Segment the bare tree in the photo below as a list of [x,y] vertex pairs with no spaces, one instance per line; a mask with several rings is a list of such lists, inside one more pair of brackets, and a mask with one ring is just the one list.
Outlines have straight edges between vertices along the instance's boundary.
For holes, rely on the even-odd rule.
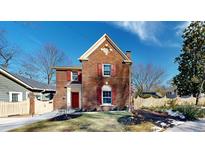
[[65,57],[63,52],[54,45],[50,43],[43,45],[42,49],[38,51],[35,55],[30,55],[29,57],[29,61],[26,62],[22,64],[22,71],[19,72],[19,73],[29,77],[30,78],[36,78],[36,77],[45,79],[47,80],[47,84],[50,84],[54,74],[55,73],[52,67],[63,64],[65,61]]
[[41,72],[38,64],[37,64],[35,59],[37,58],[33,55],[24,55],[23,57],[22,55],[22,60],[20,62],[20,69],[18,73],[21,75],[25,76],[31,79],[35,79],[39,78],[39,73]]
[[4,69],[8,69],[8,67],[11,61],[14,58],[17,51],[17,48],[15,47],[10,46],[6,38],[5,39],[5,35],[6,31],[2,30],[0,30],[0,64]]
[[38,56],[38,61],[41,67],[42,71],[43,74],[44,72],[45,77],[47,80],[47,84],[50,84],[52,78],[54,74],[54,70],[51,68],[61,63],[63,60],[64,55],[63,52],[60,51],[57,47],[52,44],[46,44],[41,51]]
[[135,92],[140,94],[145,91],[149,91],[153,90],[156,86],[161,84],[163,80],[165,75],[165,71],[161,68],[156,67],[150,64],[146,65],[134,65],[133,68],[133,72],[132,81],[135,88]]

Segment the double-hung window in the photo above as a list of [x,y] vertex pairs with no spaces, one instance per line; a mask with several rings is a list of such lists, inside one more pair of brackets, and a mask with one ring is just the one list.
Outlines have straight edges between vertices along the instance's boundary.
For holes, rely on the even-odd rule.
[[112,93],[110,89],[110,91],[106,90],[103,90],[103,104],[111,104],[112,102]]
[[111,76],[111,65],[109,64],[103,64],[103,76]]
[[9,101],[12,102],[17,102],[22,101],[22,92],[9,92]]
[[18,100],[19,94],[17,93],[12,93],[12,102],[18,102],[19,98]]
[[78,81],[78,72],[72,72],[72,81]]

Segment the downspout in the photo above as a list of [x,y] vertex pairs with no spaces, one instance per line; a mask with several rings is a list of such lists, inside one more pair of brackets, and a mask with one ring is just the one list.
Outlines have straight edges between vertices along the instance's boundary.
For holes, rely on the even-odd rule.
[[132,64],[130,64],[129,67],[129,111],[132,107],[132,91],[131,87],[132,73],[132,66],[131,68]]
[[79,61],[81,62],[81,69],[82,67],[81,72],[81,97],[80,95],[81,99],[81,102],[80,107],[82,111],[83,109],[83,61]]

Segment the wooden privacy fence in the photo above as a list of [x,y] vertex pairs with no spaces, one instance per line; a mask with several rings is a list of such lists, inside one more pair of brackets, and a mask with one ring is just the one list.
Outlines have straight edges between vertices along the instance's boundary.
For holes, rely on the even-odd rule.
[[30,106],[29,98],[28,100],[20,102],[0,102],[0,117],[8,116],[13,115],[24,115],[29,114]]
[[[135,109],[143,107],[157,107],[169,105],[172,103],[173,103],[177,105],[194,105],[196,101],[196,98],[195,97],[191,97],[185,98],[178,97],[174,99],[166,98],[167,97],[159,98],[155,98],[151,97],[147,98],[142,98],[138,97],[134,99],[134,105]],[[199,99],[199,105],[205,105],[205,97]]]
[[41,114],[53,111],[53,100],[47,101],[40,101],[36,99],[35,100],[35,114]]
[[53,110],[53,100],[47,101],[40,101],[35,98],[34,100],[34,104],[33,109],[34,107],[34,112],[31,113],[31,106],[32,106],[29,99],[25,101],[19,102],[0,102],[0,117],[4,117],[14,115],[20,115],[37,114],[41,114],[54,111]]

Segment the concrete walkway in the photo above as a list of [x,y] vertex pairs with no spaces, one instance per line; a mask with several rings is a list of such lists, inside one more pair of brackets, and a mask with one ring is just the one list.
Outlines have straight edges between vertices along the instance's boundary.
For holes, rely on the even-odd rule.
[[205,119],[199,119],[201,120],[193,121],[186,122],[183,124],[179,125],[172,128],[168,128],[165,132],[205,132]]
[[0,132],[4,132],[20,127],[33,123],[44,120],[50,119],[59,115],[59,112],[55,111],[53,112],[51,112],[40,115],[36,115],[32,117],[30,116],[26,117],[22,117],[16,118],[18,117],[12,118],[0,118]]

